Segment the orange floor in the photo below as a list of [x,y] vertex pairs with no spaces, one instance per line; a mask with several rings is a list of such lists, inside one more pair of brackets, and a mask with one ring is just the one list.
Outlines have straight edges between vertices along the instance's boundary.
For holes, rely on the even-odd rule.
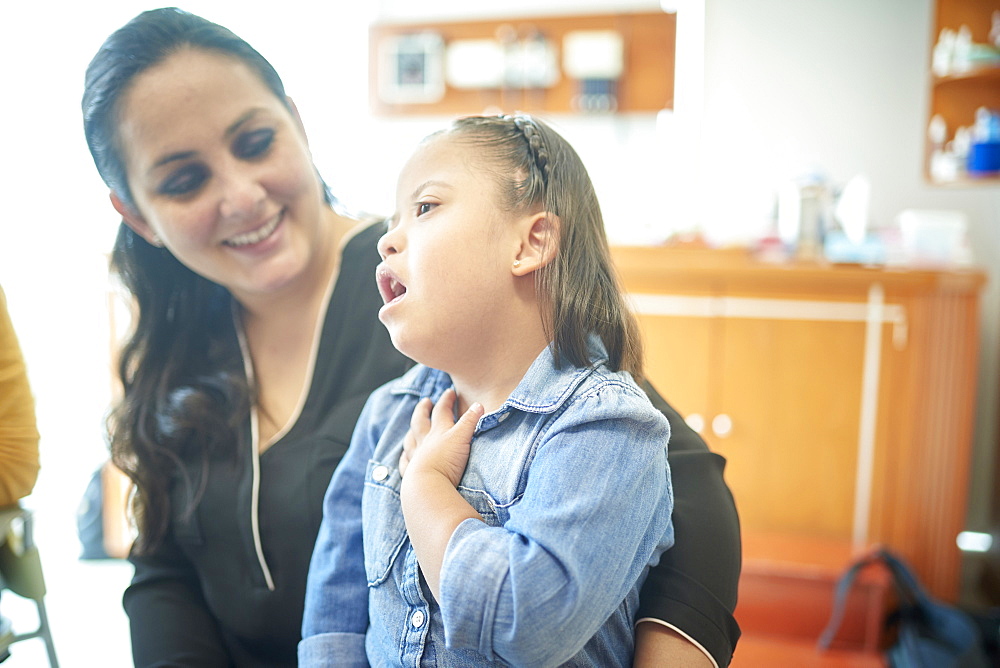
[[870,652],[855,652],[840,650],[819,651],[813,643],[784,638],[751,635],[740,637],[730,668],[884,668],[887,664],[881,654]]

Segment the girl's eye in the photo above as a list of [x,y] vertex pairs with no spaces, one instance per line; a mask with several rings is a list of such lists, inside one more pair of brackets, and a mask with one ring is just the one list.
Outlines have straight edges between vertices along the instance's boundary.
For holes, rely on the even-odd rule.
[[270,129],[261,129],[241,134],[237,137],[232,146],[233,154],[239,158],[249,160],[264,156],[272,145],[275,134],[274,130]]
[[417,215],[418,217],[425,214],[430,212],[438,204],[430,202],[421,202],[417,204]]
[[181,196],[193,193],[208,179],[208,168],[198,164],[188,164],[173,172],[161,183],[158,189],[160,194],[170,196]]

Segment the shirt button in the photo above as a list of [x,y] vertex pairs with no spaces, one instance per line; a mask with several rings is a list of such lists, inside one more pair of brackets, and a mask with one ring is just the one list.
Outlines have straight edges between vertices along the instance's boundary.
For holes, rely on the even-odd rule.
[[384,480],[388,477],[389,471],[388,466],[380,465],[375,467],[372,471],[371,476],[374,481],[379,482]]
[[414,627],[418,628],[422,626],[425,620],[425,616],[422,611],[418,610],[411,615],[411,622]]

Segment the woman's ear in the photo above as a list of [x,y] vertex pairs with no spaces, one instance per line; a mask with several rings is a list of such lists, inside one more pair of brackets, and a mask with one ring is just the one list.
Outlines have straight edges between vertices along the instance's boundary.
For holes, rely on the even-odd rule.
[[153,246],[163,247],[163,242],[140,214],[131,207],[123,202],[115,192],[111,190],[110,199],[113,207],[122,217],[122,221],[137,234]]
[[304,125],[302,121],[301,116],[294,101],[291,97],[286,95],[286,102],[290,111],[290,112],[303,136],[306,138],[306,142],[308,143],[308,138],[306,134]]
[[559,217],[551,213],[542,211],[528,216],[523,223],[519,251],[513,264],[512,271],[515,276],[523,276],[531,273],[546,266],[555,258],[558,251],[560,232],[560,222]]

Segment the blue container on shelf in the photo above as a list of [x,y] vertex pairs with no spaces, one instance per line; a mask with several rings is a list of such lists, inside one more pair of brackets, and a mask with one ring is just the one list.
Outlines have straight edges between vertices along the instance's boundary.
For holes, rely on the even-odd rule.
[[992,175],[1000,172],[1000,111],[984,107],[977,108],[975,115],[975,120],[972,130],[972,141],[969,147],[966,167],[968,172],[971,176]]
[[1000,140],[995,141],[981,142],[970,144],[967,161],[967,171],[972,175],[987,175],[1000,172]]

